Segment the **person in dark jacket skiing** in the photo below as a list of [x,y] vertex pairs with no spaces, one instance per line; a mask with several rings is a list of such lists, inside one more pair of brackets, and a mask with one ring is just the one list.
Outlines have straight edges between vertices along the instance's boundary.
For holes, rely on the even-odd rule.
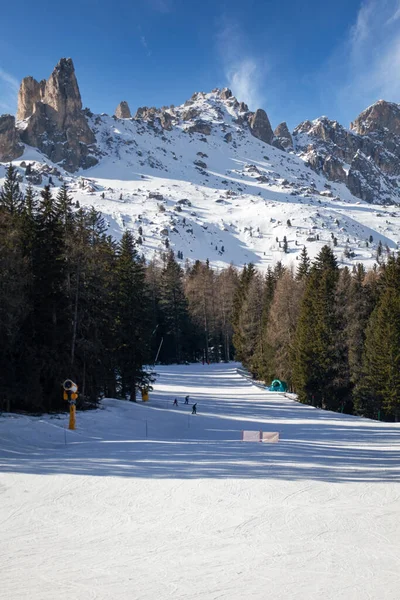
[[186,406],[189,402],[189,397],[188,394],[185,398],[185,401],[184,403]]
[[194,405],[193,403],[192,410],[192,414],[197,414],[197,403],[195,403]]
[[178,402],[176,398],[175,397],[173,404],[173,406],[178,406]]

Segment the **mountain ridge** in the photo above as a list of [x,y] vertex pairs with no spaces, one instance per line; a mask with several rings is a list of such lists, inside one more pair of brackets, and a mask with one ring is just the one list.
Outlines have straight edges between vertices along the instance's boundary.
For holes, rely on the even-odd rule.
[[400,233],[398,220],[400,139],[400,106],[380,100],[366,109],[353,122],[349,130],[325,117],[303,122],[291,133],[284,122],[273,130],[267,114],[262,108],[252,112],[226,88],[194,93],[183,105],[157,108],[139,106],[133,118],[128,102],[122,101],[113,116],[97,115],[83,108],[72,59],[61,59],[49,79],[41,82],[26,77],[22,82],[19,95],[18,121],[13,117],[0,116],[0,158],[5,162],[12,160],[19,170],[21,183],[40,187],[47,183],[57,187],[66,181],[73,199],[83,205],[92,204],[106,216],[112,233],[118,237],[126,227],[136,231],[145,257],[171,246],[190,259],[209,259],[215,264],[256,262],[262,269],[279,260],[288,263],[295,261],[304,243],[315,255],[323,243],[331,243],[343,264],[359,261],[371,264],[376,260],[377,244],[386,245],[389,251],[396,249]]

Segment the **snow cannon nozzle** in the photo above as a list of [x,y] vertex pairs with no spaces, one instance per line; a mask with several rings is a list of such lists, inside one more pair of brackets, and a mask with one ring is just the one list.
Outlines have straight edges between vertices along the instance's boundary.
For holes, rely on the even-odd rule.
[[78,388],[77,384],[72,381],[73,380],[67,379],[66,379],[63,384],[62,384],[65,391],[72,392],[77,392]]

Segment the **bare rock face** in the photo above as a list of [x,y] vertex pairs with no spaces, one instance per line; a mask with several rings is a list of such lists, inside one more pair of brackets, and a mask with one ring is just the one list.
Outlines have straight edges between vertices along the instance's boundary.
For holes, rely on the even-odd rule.
[[249,120],[249,124],[250,130],[253,136],[268,144],[271,144],[274,135],[266,112],[262,109],[257,109],[255,113],[251,116]]
[[155,125],[156,121],[158,122],[162,129],[170,131],[173,125],[173,117],[166,110],[158,109],[151,107],[150,108],[145,106],[146,107],[140,107],[138,108],[134,118],[138,120],[142,120],[147,122],[152,125]]
[[353,158],[348,174],[347,185],[350,191],[356,196],[368,202],[378,203],[383,200],[389,200],[392,198],[388,196],[388,191],[391,187],[391,183],[390,179],[384,176],[371,158],[358,151]]
[[220,98],[226,100],[232,97],[232,91],[228,88],[223,88],[220,93]]
[[182,113],[182,119],[185,121],[187,121],[195,119],[199,116],[200,112],[198,109],[191,107]]
[[46,80],[42,80],[41,82],[37,82],[33,77],[29,76],[22,80],[19,91],[18,98],[17,120],[23,120],[31,116],[34,111],[34,103],[43,101],[46,83]]
[[210,135],[212,130],[211,125],[210,123],[200,120],[198,120],[186,130],[190,133],[199,133],[203,135]]
[[293,140],[289,130],[287,126],[286,122],[281,122],[276,128],[274,132],[274,139],[272,143],[274,146],[282,150],[293,150]]
[[11,161],[21,156],[23,152],[24,148],[20,141],[18,132],[15,127],[15,117],[11,115],[2,115],[0,118],[0,162],[6,162]]
[[383,100],[380,100],[369,107],[360,114],[350,126],[351,130],[361,135],[381,134],[386,132],[395,135],[400,135],[400,107],[398,104],[387,102]]
[[400,200],[399,180],[400,174],[400,106],[396,104],[380,101],[361,113],[351,125],[350,131],[344,128],[340,124],[325,117],[301,123],[294,131],[296,151],[305,158],[310,167],[332,180],[345,183],[354,195],[369,202],[383,202],[395,199]]
[[173,120],[171,116],[168,112],[164,111],[160,111],[159,117],[161,126],[163,129],[168,131],[172,130],[173,122]]
[[63,58],[58,63],[47,81],[38,82],[30,77],[22,81],[19,94],[18,113],[18,118],[26,120],[20,130],[21,139],[26,143],[38,148],[54,162],[61,163],[66,170],[73,172],[80,168],[87,168],[97,163],[97,159],[92,155],[95,151],[95,137],[87,122],[82,106],[81,98],[72,60]]
[[346,172],[344,168],[343,162],[337,158],[333,156],[327,156],[323,162],[322,169],[323,173],[329,180],[344,183],[348,183],[348,177]]
[[130,109],[128,103],[125,101],[121,101],[117,107],[115,111],[115,115],[117,118],[121,118],[125,119],[130,118],[132,117]]
[[148,106],[144,106],[138,108],[134,117],[135,119],[140,120],[147,120],[152,119],[154,118],[155,110],[157,109],[146,107]]

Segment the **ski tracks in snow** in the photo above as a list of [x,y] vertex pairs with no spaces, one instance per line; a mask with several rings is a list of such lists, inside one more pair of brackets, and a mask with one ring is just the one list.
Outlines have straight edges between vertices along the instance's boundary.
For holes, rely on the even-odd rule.
[[[104,400],[105,409],[77,415],[78,431],[65,433],[66,418],[52,420],[16,417],[0,419],[0,558],[2,565],[0,597],[9,600],[110,600],[117,597],[123,600],[232,600],[273,598],[280,600],[397,600],[399,587],[400,527],[400,462],[400,427],[310,409],[278,394],[268,393],[236,374],[236,365],[162,366],[148,405]],[[187,427],[185,411],[158,408],[172,393],[198,402],[199,413]],[[241,443],[240,429],[279,431],[282,439],[278,444]],[[145,437],[144,420],[148,421],[149,438]]]

